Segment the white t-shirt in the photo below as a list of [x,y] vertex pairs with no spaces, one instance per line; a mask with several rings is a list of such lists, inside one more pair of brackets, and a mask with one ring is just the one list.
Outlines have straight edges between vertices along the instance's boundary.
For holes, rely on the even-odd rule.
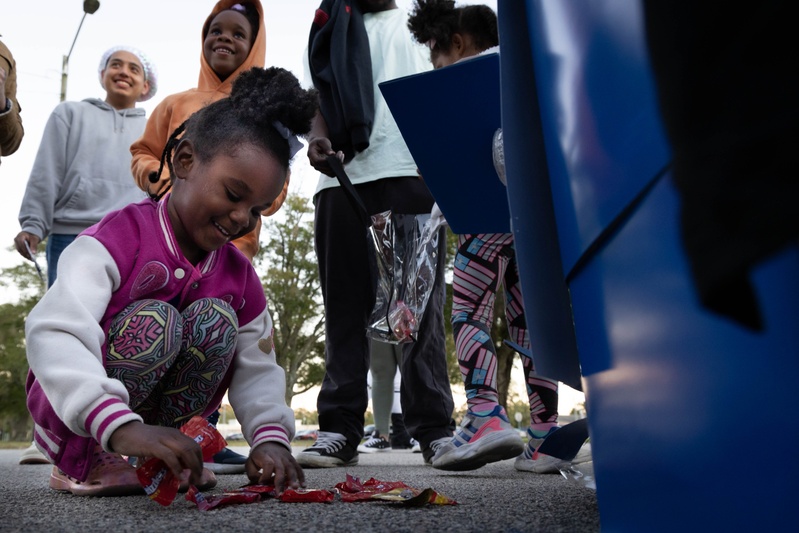
[[[375,112],[369,147],[355,156],[345,167],[348,176],[354,184],[369,182],[388,177],[417,176],[417,167],[378,86],[382,82],[432,69],[428,48],[414,41],[407,25],[407,13],[401,9],[392,9],[386,11],[364,14],[364,21],[370,45],[374,83]],[[338,186],[338,180],[322,174],[317,185],[316,193],[326,188]],[[311,79],[310,73],[306,73],[306,81]]]

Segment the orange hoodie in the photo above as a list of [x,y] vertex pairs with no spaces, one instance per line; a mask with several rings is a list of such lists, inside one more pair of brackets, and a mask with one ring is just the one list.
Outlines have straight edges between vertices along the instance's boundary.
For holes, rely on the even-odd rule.
[[[204,23],[201,35],[200,73],[197,87],[165,97],[152,112],[148,120],[142,137],[131,145],[132,162],[131,167],[134,178],[140,188],[149,193],[156,193],[162,190],[171,179],[166,164],[158,183],[154,184],[149,181],[150,172],[158,171],[163,150],[172,132],[195,112],[205,106],[229,95],[235,78],[241,73],[254,67],[264,68],[265,61],[266,41],[263,10],[260,0],[247,0],[255,6],[261,23],[247,59],[226,80],[221,81],[206,60],[202,51],[203,36],[214,17],[220,12],[243,0],[219,0]],[[260,220],[252,232],[232,242],[251,260],[259,248]],[[289,180],[288,175],[283,191],[268,210],[264,211],[263,215],[268,216],[277,211],[282,205],[286,197]]]

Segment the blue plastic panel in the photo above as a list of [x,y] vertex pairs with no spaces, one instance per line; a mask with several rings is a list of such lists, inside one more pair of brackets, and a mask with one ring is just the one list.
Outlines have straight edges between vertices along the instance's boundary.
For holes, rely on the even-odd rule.
[[669,180],[662,180],[624,228],[570,285],[580,357],[584,366],[607,368],[584,377],[587,407],[603,531],[758,531],[799,531],[799,516],[793,511],[797,495],[799,425],[795,423],[796,380],[799,375],[799,297],[799,251],[793,247],[760,268],[753,276],[767,325],[765,333],[753,333],[724,318],[711,314],[698,305],[678,234],[678,200]]
[[568,273],[582,253],[632,199],[669,161],[669,150],[661,126],[643,37],[641,8],[637,1],[625,0],[527,0],[527,12],[540,110],[564,269]]

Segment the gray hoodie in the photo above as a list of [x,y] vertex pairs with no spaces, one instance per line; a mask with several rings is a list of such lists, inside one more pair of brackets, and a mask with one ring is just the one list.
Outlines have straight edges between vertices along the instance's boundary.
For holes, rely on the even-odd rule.
[[78,102],[65,102],[58,105],[48,119],[20,209],[19,220],[22,230],[39,236],[43,239],[51,233],[75,235],[99,221],[108,213],[145,198],[146,194],[137,187],[132,177],[130,145],[142,135],[146,122],[146,111],[141,108],[116,110],[103,100],[91,98]]

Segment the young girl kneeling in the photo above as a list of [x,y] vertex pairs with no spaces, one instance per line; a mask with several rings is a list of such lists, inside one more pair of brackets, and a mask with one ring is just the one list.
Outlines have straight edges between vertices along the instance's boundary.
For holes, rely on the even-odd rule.
[[281,68],[249,70],[236,80],[231,95],[194,113],[171,137],[164,153],[174,183],[164,201],[145,200],[108,215],[98,224],[83,232],[60,258],[58,279],[27,318],[26,336],[29,365],[28,406],[36,424],[34,440],[55,465],[50,482],[51,488],[87,495],[116,495],[142,492],[133,468],[121,456],[158,457],[181,479],[204,487],[214,486],[213,474],[203,470],[200,446],[176,429],[195,415],[205,416],[216,408],[226,390],[251,448],[245,471],[252,481],[295,489],[304,483],[303,472],[292,456],[290,444],[294,430],[293,412],[286,404],[284,371],[276,364],[272,324],[260,280],[249,261],[230,241],[252,230],[261,214],[281,194],[291,158],[302,145],[295,135],[308,133],[316,108],[316,93],[302,89],[294,76]]

